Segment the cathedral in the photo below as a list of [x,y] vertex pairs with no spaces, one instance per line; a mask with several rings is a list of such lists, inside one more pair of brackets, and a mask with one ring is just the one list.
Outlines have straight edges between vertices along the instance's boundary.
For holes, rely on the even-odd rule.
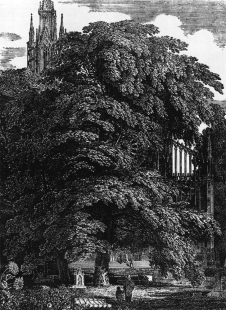
[[[45,69],[51,57],[53,45],[57,40],[57,19],[56,10],[54,9],[54,5],[53,1],[49,0],[41,0],[38,12],[39,16],[39,27],[35,32],[33,22],[33,17],[31,13],[31,18],[29,36],[29,40],[27,43],[27,67],[34,73],[39,73]],[[63,14],[61,14],[61,23],[60,27],[59,36],[60,38],[66,31],[63,24]]]

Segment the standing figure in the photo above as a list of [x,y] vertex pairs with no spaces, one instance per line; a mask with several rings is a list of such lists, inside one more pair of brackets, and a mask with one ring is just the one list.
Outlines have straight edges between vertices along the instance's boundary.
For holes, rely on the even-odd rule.
[[132,298],[132,293],[134,289],[135,285],[131,278],[130,274],[126,279],[125,281],[124,288],[125,295],[125,299],[127,302],[131,302]]
[[124,292],[118,285],[116,292],[116,299],[119,301],[123,301],[124,299]]

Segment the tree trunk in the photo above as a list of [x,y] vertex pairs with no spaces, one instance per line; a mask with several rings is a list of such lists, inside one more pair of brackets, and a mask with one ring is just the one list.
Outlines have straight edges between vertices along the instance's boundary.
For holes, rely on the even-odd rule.
[[94,279],[94,286],[99,286],[103,285],[102,277],[103,273],[108,273],[109,271],[109,269],[110,255],[108,251],[104,253],[100,252],[97,252],[95,260],[95,264]]
[[61,283],[68,284],[70,281],[68,265],[67,261],[64,257],[64,254],[60,253],[57,256],[57,264],[59,275],[59,279]]

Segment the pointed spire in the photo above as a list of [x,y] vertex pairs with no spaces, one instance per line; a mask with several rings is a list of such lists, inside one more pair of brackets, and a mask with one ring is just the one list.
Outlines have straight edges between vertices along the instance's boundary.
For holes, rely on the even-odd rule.
[[31,43],[34,42],[34,32],[33,19],[33,15],[31,14],[30,28],[29,35],[29,40]]
[[33,14],[31,14],[30,28],[30,30],[33,26]]
[[61,14],[61,22],[59,35],[60,39],[64,34],[64,30],[63,19],[63,14]]

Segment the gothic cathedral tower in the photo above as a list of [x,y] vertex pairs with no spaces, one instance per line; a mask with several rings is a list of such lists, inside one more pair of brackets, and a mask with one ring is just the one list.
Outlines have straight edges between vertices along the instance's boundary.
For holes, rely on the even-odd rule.
[[[36,39],[35,36],[33,21],[33,17],[31,13],[31,18],[29,36],[29,40],[27,43],[27,67],[31,69],[31,71],[35,73],[39,73],[46,68],[52,53],[52,49],[53,43],[55,43],[57,39],[57,23],[56,19],[57,17],[56,12],[53,1],[49,0],[42,0],[38,11],[39,17],[39,27],[36,31]],[[59,36],[61,37],[64,33],[63,18],[63,14],[61,14],[61,23]]]

